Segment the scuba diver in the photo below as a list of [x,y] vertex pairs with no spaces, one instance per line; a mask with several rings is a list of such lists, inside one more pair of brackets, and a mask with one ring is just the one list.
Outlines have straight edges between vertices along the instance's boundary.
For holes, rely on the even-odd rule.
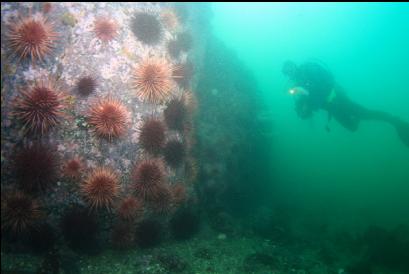
[[[320,65],[313,62],[308,62],[301,65],[297,65],[291,61],[287,61],[283,64],[282,71],[294,84],[294,88],[289,90],[290,94],[295,96],[295,110],[300,118],[305,119],[312,117],[314,112],[321,109],[327,111],[328,115],[328,123],[333,118],[344,127],[353,132],[357,130],[362,120],[369,120],[386,122],[395,127],[402,142],[409,147],[409,124],[401,119],[383,111],[371,110],[364,107],[350,100],[342,89],[335,81],[331,73]],[[328,124],[326,129],[329,131]]]

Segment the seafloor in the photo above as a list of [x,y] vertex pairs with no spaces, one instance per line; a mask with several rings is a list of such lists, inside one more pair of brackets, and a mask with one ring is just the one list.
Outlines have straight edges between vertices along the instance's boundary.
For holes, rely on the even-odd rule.
[[[67,249],[59,256],[64,256],[61,265],[62,273],[145,273],[266,273],[283,274],[287,273],[306,274],[344,273],[333,267],[328,267],[322,262],[314,249],[289,249],[284,246],[277,245],[273,241],[259,238],[252,235],[245,236],[244,234],[239,235],[218,233],[209,229],[204,231],[191,240],[183,242],[169,241],[160,246],[147,250],[136,249],[121,251],[109,249],[96,256],[78,255]],[[7,273],[33,273],[41,267],[45,260],[42,256],[22,255],[12,255],[2,252],[2,272]],[[12,272],[18,268],[18,272]]]

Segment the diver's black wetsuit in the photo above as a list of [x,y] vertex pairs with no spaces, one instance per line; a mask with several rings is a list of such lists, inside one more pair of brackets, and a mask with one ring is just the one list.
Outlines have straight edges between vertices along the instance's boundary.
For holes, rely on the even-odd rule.
[[342,88],[337,85],[331,73],[318,64],[312,62],[308,62],[292,70],[289,76],[296,86],[304,87],[308,92],[308,96],[304,96],[297,104],[297,112],[300,114],[298,110],[301,107],[308,109],[308,112],[302,112],[305,118],[310,116],[315,110],[323,109],[327,111],[329,115],[329,120],[333,117],[344,127],[351,131],[357,131],[360,120],[373,120],[386,122],[392,125],[397,129],[399,136],[404,143],[409,147],[409,125],[400,119],[385,112],[368,109],[350,100],[346,95]]
[[309,62],[299,66],[298,68],[291,77],[295,85],[302,87],[308,90],[309,94],[308,98],[306,102],[312,111],[315,111],[322,108],[335,85],[335,82],[332,75],[326,70],[321,66],[316,63]]
[[371,120],[382,121],[387,122],[392,124],[396,122],[397,118],[387,113],[382,111],[370,110],[352,101],[341,91],[337,89],[336,95],[332,101],[323,106],[323,109],[327,110],[329,114],[335,118],[338,122],[351,131],[356,131],[358,128],[360,120]]

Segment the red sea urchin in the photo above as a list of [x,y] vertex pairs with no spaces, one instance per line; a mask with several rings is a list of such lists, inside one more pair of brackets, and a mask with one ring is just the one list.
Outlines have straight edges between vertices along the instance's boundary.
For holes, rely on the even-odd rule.
[[180,25],[178,17],[175,12],[173,8],[167,8],[163,9],[160,15],[160,17],[163,23],[169,30],[173,31],[177,30]]
[[63,111],[64,105],[63,101],[64,97],[55,83],[50,80],[44,80],[37,82],[33,85],[27,87],[21,91],[20,96],[15,99],[14,106],[13,115],[22,123],[26,132],[37,134],[45,134],[59,123],[63,115]]
[[49,2],[44,2],[46,3],[43,3],[42,7],[42,11],[45,15],[46,14],[50,13],[53,9],[53,4]]
[[188,61],[186,63],[182,63],[174,66],[174,68],[172,76],[174,80],[175,80],[179,87],[186,88],[188,88],[193,77],[194,73],[194,67],[192,63]]
[[9,232],[16,235],[26,232],[29,232],[31,228],[33,228],[41,216],[42,214],[37,201],[20,192],[10,194],[6,194],[4,199],[2,199],[1,208],[1,228],[2,232]]
[[56,180],[58,173],[58,160],[54,152],[44,145],[35,143],[34,145],[24,147],[19,151],[16,154],[14,162],[15,168],[15,173],[20,187],[27,192],[34,193],[45,190]]
[[191,91],[190,90],[186,90],[183,92],[182,99],[183,101],[189,114],[192,115],[197,111],[198,107],[198,103],[196,95]]
[[167,185],[162,185],[156,188],[156,195],[151,198],[149,202],[150,205],[154,212],[158,213],[159,214],[166,215],[170,213],[173,209],[173,197],[172,193]]
[[95,132],[97,136],[111,140],[114,138],[118,138],[125,134],[127,128],[129,117],[129,113],[125,106],[119,101],[115,99],[109,97],[101,100],[97,103],[92,106],[90,110],[89,117],[89,123],[94,126]]
[[173,66],[163,59],[152,58],[143,60],[136,68],[133,77],[133,86],[136,90],[137,96],[143,101],[154,103],[161,103],[167,100],[171,96],[174,85],[172,78]]
[[164,184],[165,178],[165,172],[163,162],[160,160],[157,159],[153,160],[144,160],[137,164],[134,169],[132,173],[132,179],[134,188],[137,195],[147,201],[151,200],[157,196],[158,196],[158,189]]
[[80,178],[81,175],[84,168],[83,163],[81,159],[77,157],[74,158],[70,159],[66,162],[66,163],[63,168],[63,172],[65,176],[72,178]]
[[54,43],[58,36],[54,29],[53,25],[47,21],[44,17],[40,16],[36,18],[30,17],[22,19],[12,25],[11,26],[7,35],[9,46],[15,55],[18,56],[19,60],[29,57],[34,63],[37,59],[43,61],[45,57],[51,53],[54,47]]
[[118,196],[120,187],[117,175],[110,169],[101,167],[93,170],[88,176],[81,188],[82,192],[85,197],[85,199],[92,209],[101,209],[99,208],[104,207],[109,210],[113,207],[114,199]]
[[173,202],[174,200],[175,205],[179,206],[181,205],[185,202],[187,198],[186,189],[183,183],[178,183],[175,185],[173,185],[171,189],[173,197]]
[[155,155],[159,153],[162,149],[165,143],[165,127],[164,123],[160,120],[155,118],[148,118],[143,124],[141,128],[139,137],[140,143],[144,150]]
[[93,30],[95,34],[100,40],[104,42],[108,42],[112,40],[117,36],[117,32],[118,28],[115,22],[109,18],[105,17],[100,17],[95,20],[95,21]]
[[121,201],[117,211],[120,218],[127,221],[131,221],[137,218],[142,215],[143,211],[143,205],[142,201],[134,197],[130,196],[125,198]]

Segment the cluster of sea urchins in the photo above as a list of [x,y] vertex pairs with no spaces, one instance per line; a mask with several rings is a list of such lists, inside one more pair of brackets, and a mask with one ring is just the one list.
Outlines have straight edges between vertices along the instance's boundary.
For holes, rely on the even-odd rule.
[[[132,85],[139,100],[151,104],[166,104],[163,119],[154,115],[145,119],[140,130],[139,142],[147,157],[134,165],[131,175],[131,184],[132,192],[122,197],[121,192],[120,176],[111,167],[96,167],[85,176],[86,168],[81,157],[72,157],[59,167],[59,162],[53,146],[49,146],[38,140],[25,146],[15,153],[14,161],[15,171],[21,192],[12,193],[2,201],[2,230],[16,234],[28,232],[37,225],[42,213],[37,200],[31,197],[49,190],[55,185],[59,169],[63,175],[74,182],[84,180],[79,184],[80,192],[89,209],[95,211],[104,208],[111,212],[114,208],[120,221],[115,227],[112,238],[119,246],[134,241],[129,229],[131,224],[143,215],[147,205],[153,213],[167,214],[187,200],[187,192],[184,183],[172,184],[168,182],[165,161],[170,168],[180,168],[188,152],[182,136],[189,122],[193,95],[186,90],[177,90],[177,84],[187,86],[190,79],[189,70],[185,66],[172,64],[167,58],[150,57],[142,59],[135,67],[132,76]],[[66,97],[56,82],[50,79],[37,81],[21,89],[13,105],[13,116],[19,121],[27,135],[42,137],[60,124],[65,118]],[[28,60],[34,64],[51,56],[60,36],[55,26],[43,16],[31,16],[14,23],[9,29],[7,36],[10,52],[20,60]],[[88,123],[93,129],[96,136],[110,141],[124,136],[129,128],[130,114],[126,106],[112,96],[96,99],[87,112]],[[136,12],[130,22],[130,28],[139,42],[146,46],[156,46],[164,40],[163,24],[171,31],[176,32],[180,27],[179,17],[174,10],[169,8],[159,15],[146,11]],[[76,248],[86,242],[86,234],[95,235],[97,228],[94,218],[87,218],[85,210],[77,204],[62,217],[62,229],[66,240]],[[116,21],[106,16],[100,16],[95,19],[92,31],[97,39],[106,44],[118,37],[120,29]],[[182,51],[187,52],[191,47],[191,36],[186,31],[175,36],[177,38],[169,43],[169,54],[176,60]],[[99,84],[96,77],[87,73],[78,79],[74,90],[78,95],[87,96],[95,93]],[[168,139],[166,132],[174,130],[179,132],[179,138]],[[43,6],[43,14],[49,14],[52,4]],[[175,96],[182,93],[182,97]]]

